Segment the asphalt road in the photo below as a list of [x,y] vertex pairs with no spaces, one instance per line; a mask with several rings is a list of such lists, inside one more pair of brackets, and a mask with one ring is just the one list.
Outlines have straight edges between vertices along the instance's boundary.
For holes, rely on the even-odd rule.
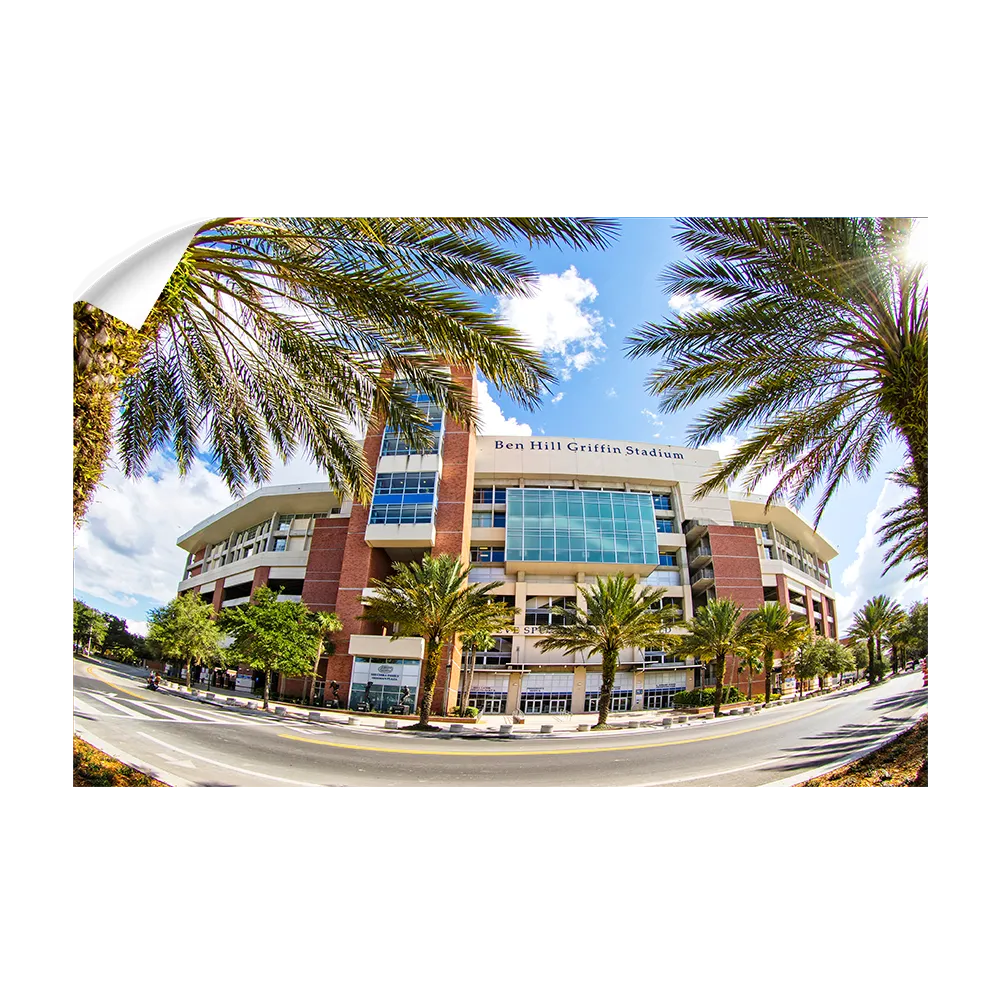
[[836,765],[901,730],[927,709],[920,671],[889,679],[885,684],[814,699],[753,716],[728,718],[712,725],[672,732],[648,729],[575,737],[559,736],[524,739],[454,739],[414,737],[403,733],[364,730],[335,724],[284,721],[186,701],[171,694],[146,691],[143,678],[127,669],[99,667],[74,659],[74,729],[85,739],[92,738],[120,756],[154,768],[168,784],[210,786],[637,786],[757,786]]

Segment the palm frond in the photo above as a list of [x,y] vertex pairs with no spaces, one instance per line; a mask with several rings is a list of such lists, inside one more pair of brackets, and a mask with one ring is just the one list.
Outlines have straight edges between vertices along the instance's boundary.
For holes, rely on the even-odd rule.
[[207,223],[196,233],[140,333],[147,345],[141,364],[116,386],[120,404],[118,447],[127,475],[141,475],[155,449],[171,445],[183,473],[200,447],[209,447],[229,488],[237,494],[268,479],[272,452],[284,461],[299,449],[321,464],[333,484],[350,488],[364,500],[372,475],[350,433],[370,420],[397,427],[414,448],[430,442],[426,421],[394,380],[406,380],[463,426],[473,425],[477,415],[470,390],[442,366],[473,370],[529,410],[539,405],[556,380],[552,369],[521,335],[478,307],[468,292],[520,295],[530,292],[538,272],[514,243],[604,249],[617,233],[617,223],[599,219],[218,218]]
[[[788,498],[797,505],[821,489],[816,525],[838,487],[851,479],[866,480],[874,472],[884,445],[895,435],[907,445],[914,469],[915,505],[906,510],[927,520],[927,289],[922,266],[908,262],[901,250],[910,231],[910,220],[862,218],[680,219],[676,239],[692,256],[672,264],[661,277],[667,294],[710,296],[712,309],[644,324],[629,337],[629,358],[659,357],[645,384],[665,413],[709,403],[689,429],[688,443],[696,448],[728,435],[748,435],[734,454],[712,471],[699,488],[699,497],[746,479],[752,487],[775,472],[782,474],[768,501]],[[891,535],[906,528],[904,511],[897,510]],[[892,557],[911,558],[915,550],[905,544]]]

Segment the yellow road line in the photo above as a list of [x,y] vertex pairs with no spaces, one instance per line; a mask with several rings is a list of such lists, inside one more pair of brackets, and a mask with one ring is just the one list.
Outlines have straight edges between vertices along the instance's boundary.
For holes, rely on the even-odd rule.
[[834,705],[829,705],[799,716],[738,731],[671,741],[620,746],[567,749],[495,751],[447,751],[423,749],[385,748],[329,741],[282,733],[281,738],[295,741],[345,749],[384,753],[420,755],[473,757],[486,756],[508,757],[513,756],[565,755],[586,753],[619,752],[664,747],[733,737],[797,721],[830,710]]
[[137,698],[141,700],[146,700],[145,696],[140,693],[123,688],[107,679],[103,674],[100,676],[94,672],[97,668],[88,665],[85,669],[88,674],[111,687],[117,690],[127,694],[131,697]]

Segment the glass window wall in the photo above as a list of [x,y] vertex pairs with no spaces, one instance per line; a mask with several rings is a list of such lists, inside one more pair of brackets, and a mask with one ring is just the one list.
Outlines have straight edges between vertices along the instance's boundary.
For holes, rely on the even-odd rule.
[[525,488],[507,490],[507,559],[525,561],[582,562],[616,564],[656,564],[658,557],[656,541],[656,523],[650,494],[605,491]]

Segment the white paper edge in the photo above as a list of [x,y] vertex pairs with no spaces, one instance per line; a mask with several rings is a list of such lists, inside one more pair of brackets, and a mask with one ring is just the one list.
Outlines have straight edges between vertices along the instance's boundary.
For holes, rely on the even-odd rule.
[[192,238],[206,220],[197,220],[149,241],[137,244],[125,252],[105,273],[76,296],[75,301],[83,300],[96,306],[137,329],[141,327]]

